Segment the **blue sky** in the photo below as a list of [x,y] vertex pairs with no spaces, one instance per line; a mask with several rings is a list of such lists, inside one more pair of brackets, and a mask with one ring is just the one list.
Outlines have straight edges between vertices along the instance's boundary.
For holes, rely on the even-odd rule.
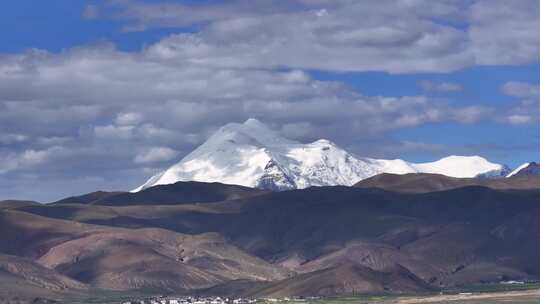
[[[425,80],[436,82],[449,82],[461,85],[464,90],[449,93],[431,92],[432,96],[446,99],[457,105],[473,104],[500,107],[502,111],[509,109],[516,102],[516,98],[502,94],[501,87],[510,80],[523,82],[540,83],[540,67],[536,64],[521,66],[476,66],[450,73],[419,73],[400,75],[395,75],[383,72],[341,73],[315,72],[315,77],[325,80],[337,80],[345,82],[366,95],[380,95],[391,96],[416,95],[424,93],[418,82]],[[466,147],[456,147],[456,151],[449,150],[445,153],[464,154],[477,153],[494,161],[507,164],[511,167],[516,167],[525,162],[537,160],[540,146],[540,129],[536,123],[525,126],[514,126],[506,124],[484,122],[464,125],[455,123],[431,124],[397,131],[393,135],[397,139],[431,143],[435,144]],[[415,151],[404,158],[413,161],[425,161],[431,157],[424,151]]]
[[[62,0],[40,1],[21,0],[3,3],[0,12],[0,144],[0,198],[29,198],[47,201],[67,195],[99,189],[130,189],[158,170],[168,166],[193,149],[218,127],[226,123],[257,117],[286,136],[305,142],[325,137],[362,156],[400,158],[416,162],[431,161],[450,154],[483,156],[492,161],[515,167],[524,162],[537,160],[540,149],[540,41],[536,34],[540,4],[535,0],[496,1],[414,1],[388,0],[375,2],[327,1],[145,1],[130,0],[98,1]],[[154,157],[140,158],[151,151],[166,151]]]
[[[45,49],[51,52],[59,52],[63,50],[79,46],[106,43],[114,43],[118,49],[126,51],[135,51],[140,49],[145,45],[151,44],[156,42],[166,35],[177,32],[178,29],[159,28],[138,32],[121,32],[123,22],[110,18],[85,18],[84,13],[89,5],[96,5],[103,1],[90,1],[76,0],[70,1],[62,0],[40,1],[23,0],[4,3],[3,8],[0,12],[1,23],[0,35],[6,39],[0,46],[0,53],[19,53],[31,48]],[[109,13],[114,14],[114,9]]]

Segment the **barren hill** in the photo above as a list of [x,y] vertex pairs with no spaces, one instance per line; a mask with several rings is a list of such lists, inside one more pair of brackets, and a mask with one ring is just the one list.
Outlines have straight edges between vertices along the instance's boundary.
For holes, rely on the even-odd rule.
[[396,177],[387,175],[370,182],[369,187],[316,187],[300,190],[269,192],[220,184],[182,183],[152,188],[118,199],[119,194],[107,197],[108,203],[58,203],[50,205],[22,205],[0,211],[0,253],[24,258],[61,276],[93,288],[121,290],[141,289],[195,293],[235,292],[250,295],[324,295],[360,292],[408,292],[482,282],[497,282],[504,279],[526,279],[540,276],[539,242],[540,228],[539,190],[534,190],[535,179],[509,178],[503,184],[498,180],[476,185],[470,181],[450,180],[430,175]]
[[506,190],[513,189],[517,190],[540,189],[540,176],[517,176],[509,178],[458,178],[437,174],[418,173],[399,175],[395,174],[383,173],[361,181],[354,185],[355,187],[366,188],[377,188],[390,191],[410,193],[423,193],[447,190],[470,186],[481,186],[496,189]]

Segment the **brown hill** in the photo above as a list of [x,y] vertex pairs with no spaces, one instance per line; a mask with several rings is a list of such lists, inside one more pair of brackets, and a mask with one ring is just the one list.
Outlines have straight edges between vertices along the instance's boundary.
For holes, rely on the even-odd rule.
[[63,199],[60,200],[52,203],[53,204],[89,204],[99,200],[107,199],[106,198],[121,194],[126,192],[111,192],[101,191],[97,191],[95,192],[94,192],[79,196],[74,196]]
[[0,241],[0,247],[4,252],[32,258],[41,265],[55,270],[76,280],[90,284],[94,287],[123,290],[145,288],[160,290],[181,290],[205,288],[230,280],[242,279],[259,280],[273,280],[283,278],[287,272],[249,254],[236,247],[228,244],[219,234],[209,233],[191,236],[161,229],[129,229],[82,224],[75,222],[48,218],[17,211],[0,212],[1,231],[9,234]]
[[27,206],[38,206],[41,204],[40,203],[32,201],[11,200],[10,200],[3,200],[5,201],[0,201],[0,209],[10,209]]
[[364,188],[377,188],[389,191],[409,193],[424,193],[447,190],[471,186],[481,186],[496,189],[506,190],[513,189],[519,190],[536,189],[540,189],[540,176],[518,176],[510,178],[497,178],[493,179],[483,178],[457,178],[436,174],[419,173],[399,175],[395,174],[383,173],[361,181],[354,185],[355,187]]
[[15,298],[18,303],[40,303],[53,302],[70,294],[87,292],[88,286],[60,274],[52,270],[42,266],[28,259],[12,256],[0,254],[0,303],[13,303]]
[[[237,246],[264,260],[277,263],[293,271],[308,272],[335,266],[347,261],[340,258],[354,256],[359,265],[376,269],[380,266],[398,262],[427,281],[438,284],[454,284],[455,269],[475,263],[491,263],[494,258],[489,252],[494,247],[504,245],[490,232],[503,222],[537,207],[536,198],[538,193],[529,191],[507,192],[478,187],[470,187],[424,194],[400,194],[377,190],[342,187],[328,187],[267,194],[234,201],[196,205],[104,207],[80,205],[25,207],[20,210],[65,217],[65,219],[110,226],[127,227],[157,227],[183,233],[198,234],[216,230]],[[525,264],[530,258],[520,257],[517,263],[511,265],[499,264],[501,270],[485,274],[484,279],[494,281],[503,276],[512,276],[517,273],[524,274]],[[350,242],[359,239],[370,240],[360,247]],[[437,251],[445,247],[446,255],[440,256]],[[67,207],[72,211],[64,212]]]
[[[495,282],[505,279],[531,279],[540,276],[540,243],[536,241],[540,232],[538,199],[540,190],[504,190],[475,185],[427,193],[405,193],[372,188],[346,187],[317,187],[301,190],[266,193],[248,190],[246,196],[214,196],[227,200],[213,202],[154,205],[151,195],[145,193],[144,204],[125,205],[67,204],[24,206],[0,212],[0,231],[6,232],[0,243],[0,252],[27,257],[62,274],[95,287],[120,289],[143,288],[189,292],[226,292],[227,288],[245,294],[324,294],[356,292],[395,292],[424,290],[422,281],[434,288],[447,287],[470,283]],[[524,182],[523,187],[530,187],[530,182],[513,179],[512,183]],[[347,278],[352,284],[346,285],[339,277]],[[208,184],[201,184],[198,189],[208,189]],[[171,192],[167,192],[155,200],[169,196]],[[207,198],[213,194],[203,193]]]
[[178,182],[174,184],[155,186],[136,193],[121,193],[116,195],[108,196],[92,202],[92,204],[114,206],[139,205],[162,205],[204,203],[215,202],[242,198],[265,193],[264,191],[256,189],[241,186],[216,183],[184,182]]
[[259,280],[274,280],[284,277],[286,273],[262,260],[251,256],[239,249],[226,243],[218,234],[203,234],[195,236],[184,235],[161,229],[141,229],[130,231],[109,231],[90,235],[56,246],[38,260],[39,263],[69,276],[98,287],[124,290],[138,288],[149,288],[172,291],[205,288],[230,280],[242,279]]
[[37,287],[54,291],[84,290],[89,286],[64,276],[29,259],[8,255],[0,254],[0,271],[6,276],[12,275],[11,276],[20,278],[29,284],[33,284]]
[[249,292],[248,296],[282,297],[291,296],[330,296],[338,294],[386,293],[423,292],[430,290],[431,287],[406,269],[398,264],[388,268],[384,271],[378,271],[352,263],[344,263],[337,266],[299,275],[279,282],[268,284],[261,288],[256,288]]

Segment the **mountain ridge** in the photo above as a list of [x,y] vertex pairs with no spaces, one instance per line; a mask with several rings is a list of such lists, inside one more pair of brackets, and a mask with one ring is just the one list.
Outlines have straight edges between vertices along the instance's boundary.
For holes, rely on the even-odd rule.
[[518,176],[513,176],[510,178],[499,178],[495,179],[481,178],[456,178],[438,174],[424,173],[412,173],[400,175],[387,173],[383,173],[360,181],[354,185],[355,187],[366,188],[376,188],[390,191],[408,193],[424,193],[442,191],[466,187],[478,186],[501,190],[523,190],[540,189],[540,175]]
[[137,192],[153,186],[183,181],[218,182],[271,190],[303,189],[311,186],[352,185],[359,181],[381,173],[403,174],[408,173],[437,173],[455,177],[505,177],[510,171],[507,166],[492,163],[479,156],[460,156],[452,155],[433,162],[421,163],[413,163],[398,159],[390,160],[360,157],[348,152],[329,140],[322,139],[306,144],[284,138],[261,122],[255,119],[249,119],[243,123],[231,123],[224,126],[217,131],[205,142],[173,166],[153,176],[145,183],[131,192]]
[[[121,199],[101,205],[96,202],[37,205],[23,205],[10,209],[0,210],[0,229],[6,234],[0,241],[0,253],[23,257],[52,270],[52,274],[66,277],[93,288],[124,290],[151,288],[160,292],[207,293],[265,296],[323,295],[341,295],[358,292],[374,293],[383,292],[399,293],[513,279],[524,280],[540,277],[540,260],[536,254],[540,248],[536,240],[540,227],[540,208],[537,203],[540,187],[528,190],[504,190],[473,186],[416,193],[397,192],[381,189],[339,186],[317,187],[278,192],[255,190],[233,197],[221,195],[230,185],[181,182],[176,185],[158,186],[133,195],[143,197],[132,200]],[[474,179],[478,181],[502,181],[525,184],[536,177],[518,177],[510,179]],[[209,198],[209,202],[201,204],[199,198],[188,200],[181,193],[191,193],[187,187]],[[400,179],[409,179],[413,175],[394,175]],[[176,187],[182,192],[169,192]],[[434,175],[422,174],[428,178]]]
[[540,165],[535,162],[528,162],[530,163],[525,163],[520,166],[514,170],[509,174],[506,176],[507,178],[525,176],[529,176],[540,175]]

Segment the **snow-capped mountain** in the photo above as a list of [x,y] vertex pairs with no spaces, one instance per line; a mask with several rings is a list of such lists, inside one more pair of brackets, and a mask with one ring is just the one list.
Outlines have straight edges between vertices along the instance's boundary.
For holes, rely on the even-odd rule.
[[312,186],[343,185],[352,185],[363,179],[382,173],[404,174],[409,173],[437,173],[455,177],[504,176],[510,171],[506,166],[492,163],[481,157],[475,156],[450,156],[434,162],[426,163],[412,163],[397,159],[387,160],[358,157],[342,149],[330,141],[322,139],[308,144],[304,144],[281,137],[275,132],[256,119],[249,119],[242,124],[236,123],[227,124],[221,128],[204,143],[170,168],[152,177],[143,185],[133,190],[135,192],[157,185],[174,183],[180,181],[218,182],[274,190],[300,189]]
[[506,176],[507,177],[530,176],[531,175],[540,175],[540,164],[538,164],[534,162],[529,162],[531,163],[525,163],[516,169]]

